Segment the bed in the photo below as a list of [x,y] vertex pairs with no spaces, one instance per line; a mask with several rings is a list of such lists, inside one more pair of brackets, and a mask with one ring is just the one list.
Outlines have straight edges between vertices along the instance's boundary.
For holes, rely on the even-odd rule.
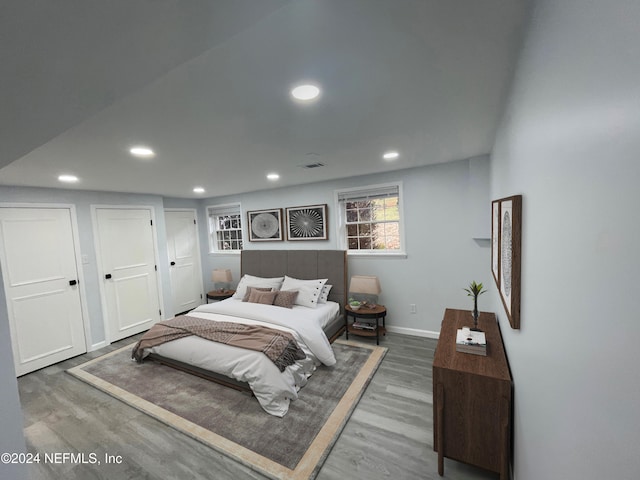
[[[208,340],[192,335],[145,349],[142,356],[231,387],[252,392],[264,410],[269,414],[282,417],[287,413],[291,401],[296,399],[299,391],[306,383],[318,365],[332,366],[336,361],[330,343],[343,333],[344,327],[344,307],[347,293],[346,289],[347,269],[346,252],[338,250],[249,250],[241,253],[241,280],[235,297],[210,304],[201,305],[186,315],[194,319],[233,324],[265,326],[292,336],[303,353],[290,365],[279,369],[264,353]],[[289,308],[243,301],[248,295],[247,286],[261,286],[256,278],[265,280],[279,278],[285,279],[283,286],[295,286],[297,281],[327,279],[325,285],[331,285],[328,295],[320,302],[305,306],[296,304]]]

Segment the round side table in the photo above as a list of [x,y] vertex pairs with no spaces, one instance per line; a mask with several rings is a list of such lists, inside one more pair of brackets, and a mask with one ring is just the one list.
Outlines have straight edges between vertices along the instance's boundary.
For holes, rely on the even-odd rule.
[[207,303],[209,303],[209,300],[214,300],[218,301],[226,299],[231,297],[235,294],[235,290],[224,290],[222,291],[218,290],[214,290],[209,292],[206,294],[207,299]]
[[[379,345],[380,334],[386,335],[386,327],[385,323],[387,310],[383,305],[377,305],[373,307],[364,306],[355,311],[350,305],[345,305],[345,332],[347,341],[350,334],[368,337],[376,337],[376,344]],[[360,319],[365,320],[375,320],[375,323],[367,322],[359,322]],[[349,317],[353,317],[353,322],[349,324]],[[378,322],[382,319],[382,325]],[[370,325],[373,327],[366,327]]]

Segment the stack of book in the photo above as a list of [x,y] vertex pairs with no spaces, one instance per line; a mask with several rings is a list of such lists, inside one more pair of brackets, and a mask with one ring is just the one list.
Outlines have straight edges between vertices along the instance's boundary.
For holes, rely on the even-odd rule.
[[376,324],[374,323],[360,322],[357,321],[352,324],[353,328],[357,329],[368,330],[372,330],[372,331],[376,329]]
[[480,331],[470,331],[467,329],[458,329],[456,337],[456,351],[460,352],[473,354],[477,355],[486,356],[486,340],[485,333]]

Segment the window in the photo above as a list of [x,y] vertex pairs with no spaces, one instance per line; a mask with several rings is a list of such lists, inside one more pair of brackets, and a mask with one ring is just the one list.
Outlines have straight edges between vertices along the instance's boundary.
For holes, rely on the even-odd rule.
[[342,247],[352,252],[383,253],[403,253],[403,246],[400,201],[401,184],[392,184],[337,191],[337,197],[341,237]]
[[229,204],[225,205],[211,206],[207,208],[209,220],[210,244],[210,252],[238,252],[242,250],[243,244],[241,213],[240,204]]

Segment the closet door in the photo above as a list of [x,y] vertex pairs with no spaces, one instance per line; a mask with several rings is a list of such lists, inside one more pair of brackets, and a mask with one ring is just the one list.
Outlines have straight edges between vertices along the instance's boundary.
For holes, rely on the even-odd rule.
[[183,313],[196,307],[202,303],[203,296],[202,291],[202,277],[200,265],[200,254],[198,244],[195,211],[176,211],[166,210],[165,219],[167,234],[167,247],[170,265],[171,281],[173,300],[174,314]]
[[76,247],[73,233],[70,208],[11,208],[1,207],[0,212],[0,259],[5,290],[16,374],[21,375],[86,352],[86,344],[76,261]]
[[99,270],[101,277],[105,319],[110,343],[115,341],[145,331],[161,318],[160,304],[157,278],[155,241],[150,209],[124,209],[99,207],[95,209],[95,215],[97,230],[97,253],[99,260]]

